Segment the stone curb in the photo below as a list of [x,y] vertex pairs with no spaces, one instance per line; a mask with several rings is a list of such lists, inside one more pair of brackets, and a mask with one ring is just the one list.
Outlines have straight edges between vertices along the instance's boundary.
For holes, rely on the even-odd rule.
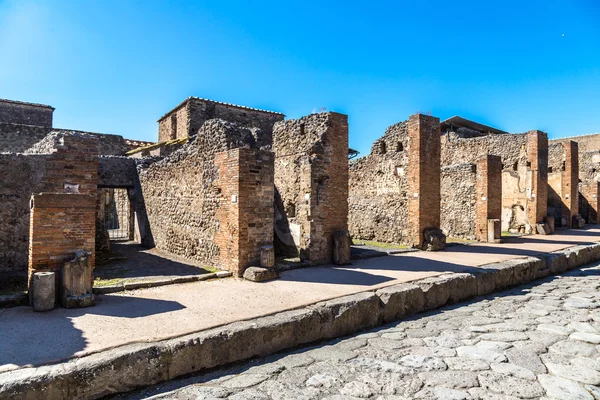
[[166,381],[184,375],[237,362],[257,356],[263,356],[283,350],[372,328],[417,313],[493,292],[582,266],[600,259],[600,243],[573,247],[558,252],[488,264],[477,268],[465,268],[463,272],[443,274],[439,276],[342,297],[293,310],[245,321],[240,321],[223,326],[157,342],[131,344],[57,364],[18,369],[0,374],[0,399],[89,399],[132,390]]
[[107,294],[144,288],[149,288],[175,284],[187,283],[212,279],[231,277],[232,273],[228,271],[218,271],[218,272],[206,274],[177,277],[143,282],[126,282],[115,285],[112,285],[100,287],[93,287],[93,294]]
[[0,308],[5,308],[21,306],[29,304],[29,298],[27,293],[14,293],[16,294],[4,295],[0,296]]

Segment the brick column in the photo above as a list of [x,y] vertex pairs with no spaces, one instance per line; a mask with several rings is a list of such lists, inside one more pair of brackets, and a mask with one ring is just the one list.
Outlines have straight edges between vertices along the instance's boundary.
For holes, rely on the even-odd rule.
[[476,240],[481,241],[488,242],[488,219],[501,219],[502,209],[502,164],[500,156],[489,155],[480,157],[477,161],[476,194]]
[[219,170],[218,186],[221,191],[219,206],[217,216],[220,226],[214,240],[219,247],[220,264],[240,278],[243,274],[245,269],[253,263],[259,266],[261,246],[273,244],[273,223],[274,214],[273,201],[274,197],[273,168],[273,153],[259,150],[237,148],[215,154],[215,164]]
[[534,130],[527,133],[526,146],[527,158],[527,162],[530,169],[531,179],[530,193],[527,194],[527,218],[532,230],[532,234],[536,232],[536,224],[543,222],[547,214],[548,178],[548,141],[547,134],[541,131]]
[[595,224],[600,223],[599,216],[600,183],[596,182],[592,182],[580,185],[580,199],[584,206],[583,206],[581,211],[587,223]]
[[561,201],[561,215],[567,219],[567,223],[565,227],[570,228],[572,227],[572,221],[574,216],[579,214],[578,183],[579,179],[578,156],[578,143],[573,141],[562,142],[564,150],[564,167],[561,172],[561,192],[562,196]]
[[441,148],[439,119],[434,117],[420,114],[415,114],[409,117],[408,128],[409,145],[408,154],[408,229],[409,233],[407,243],[411,246],[418,248],[424,248],[424,230],[429,228],[440,229],[440,177],[441,169],[440,164]]

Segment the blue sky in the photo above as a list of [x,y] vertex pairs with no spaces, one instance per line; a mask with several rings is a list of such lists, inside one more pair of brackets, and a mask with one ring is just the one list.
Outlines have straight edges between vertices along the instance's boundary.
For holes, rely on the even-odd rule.
[[0,97],[49,104],[55,107],[55,126],[122,135],[132,139],[157,140],[157,119],[189,95],[283,112],[293,119],[323,108],[349,114],[351,146],[365,155],[386,127],[420,111],[445,119],[456,114],[515,133],[540,128],[552,138],[600,131],[600,2],[595,0],[493,1],[435,1],[345,2],[307,1],[298,2],[200,1],[55,0],[51,1],[0,0]]

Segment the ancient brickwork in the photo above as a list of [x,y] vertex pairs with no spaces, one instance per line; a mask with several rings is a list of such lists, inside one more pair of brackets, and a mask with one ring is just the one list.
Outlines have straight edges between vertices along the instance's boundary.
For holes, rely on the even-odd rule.
[[[215,236],[221,227],[217,213],[223,197],[219,172],[214,160],[216,154],[238,148],[258,149],[252,130],[224,120],[209,120],[200,129],[197,136],[170,156],[156,162],[140,160],[138,166],[140,183],[136,190],[136,238],[146,245],[154,245],[159,249],[213,266],[219,266],[221,261],[219,245],[215,241]],[[249,219],[248,224],[262,225],[262,214],[256,214],[256,221]],[[252,234],[261,232],[255,231],[248,232]]]
[[259,142],[259,147],[270,145],[273,126],[275,122],[284,120],[284,114],[208,100],[194,97],[190,97],[158,120],[159,126],[159,133],[158,138],[159,142],[180,138],[184,138],[196,134],[205,121],[212,119],[222,119],[249,128],[258,128],[263,132]]
[[408,126],[409,147],[408,152],[408,229],[409,233],[407,243],[413,247],[422,248],[424,241],[423,233],[427,229],[440,229],[440,206],[441,202],[440,181],[441,176],[440,157],[441,152],[440,143],[440,122],[438,118],[420,114],[416,114],[409,117]]
[[46,105],[14,101],[10,100],[0,99],[0,123],[6,123],[28,125],[42,127],[52,127],[53,115],[54,108]]
[[572,218],[579,213],[578,185],[579,181],[579,165],[578,146],[576,142],[570,141],[564,141],[560,142],[555,142],[549,145],[548,166],[548,214],[553,216],[555,220],[555,226],[570,228],[572,225]]
[[406,242],[408,213],[407,203],[408,137],[407,121],[403,121],[387,128],[383,136],[374,142],[369,155],[350,162],[349,191],[349,208],[348,223],[351,236],[356,239],[371,240],[383,242],[402,243]]
[[331,262],[333,254],[333,232],[348,230],[348,124],[346,115],[335,113],[319,113],[293,120],[276,123],[273,132],[273,150],[275,154],[276,228],[278,252],[293,251],[303,259],[316,263]]
[[60,271],[64,263],[73,258],[77,250],[90,251],[93,265],[95,254],[95,228],[96,196],[91,194],[57,193],[41,193],[33,195],[30,222],[29,257],[29,278],[30,298],[33,294],[31,285],[32,275],[36,272],[56,271],[57,285],[61,276]]
[[579,185],[579,214],[585,219],[586,223],[593,224],[600,223],[599,215],[600,209],[599,210],[600,188],[600,183],[593,181],[595,182],[581,183]]
[[468,163],[445,166],[441,168],[441,193],[443,194],[441,198],[441,228],[448,236],[465,239],[475,239],[476,229],[476,216],[475,209],[477,177],[477,169],[475,164]]
[[527,132],[527,145],[526,149],[527,153],[527,165],[530,169],[531,175],[531,191],[527,193],[527,213],[528,221],[532,228],[532,233],[537,232],[535,227],[538,222],[543,222],[547,214],[548,180],[548,141],[547,134],[537,130]]
[[96,154],[98,144],[95,136],[65,134],[61,136],[55,136],[56,142],[52,153],[27,155],[17,154],[0,154],[0,217],[3,221],[0,237],[0,269],[16,273],[25,273],[27,265],[30,212],[30,200],[32,193],[49,192],[70,192],[96,195],[98,164]]
[[477,240],[487,242],[489,238],[488,233],[488,220],[493,219],[501,220],[502,208],[502,166],[501,157],[488,155],[480,158],[477,163],[476,196],[476,225],[475,234]]
[[220,267],[232,271],[236,276],[241,277],[245,269],[253,264],[259,265],[261,246],[273,244],[273,237],[274,161],[272,152],[250,149],[242,149],[238,148],[216,154],[215,161],[219,176],[218,185],[221,192],[220,204],[216,214],[220,225],[219,230],[215,235],[215,244],[220,248]]

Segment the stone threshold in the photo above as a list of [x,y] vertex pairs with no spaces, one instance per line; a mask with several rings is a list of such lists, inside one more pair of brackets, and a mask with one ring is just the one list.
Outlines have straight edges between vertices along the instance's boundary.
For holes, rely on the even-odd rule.
[[168,285],[194,282],[215,279],[225,278],[233,276],[232,272],[226,271],[218,271],[213,273],[195,275],[171,277],[147,281],[138,281],[122,282],[117,284],[98,287],[93,287],[93,294],[108,294],[132,290],[156,287]]
[[346,296],[267,316],[237,322],[161,341],[132,343],[56,364],[24,368],[0,373],[0,399],[57,399],[62,398],[79,399],[98,398],[112,394],[125,392],[156,384],[182,376],[269,354],[307,344],[351,334],[402,319],[408,316],[472,298],[489,294],[538,279],[558,274],[600,260],[600,242],[590,245],[580,245],[554,252],[473,267],[466,267],[460,272],[450,273]]

